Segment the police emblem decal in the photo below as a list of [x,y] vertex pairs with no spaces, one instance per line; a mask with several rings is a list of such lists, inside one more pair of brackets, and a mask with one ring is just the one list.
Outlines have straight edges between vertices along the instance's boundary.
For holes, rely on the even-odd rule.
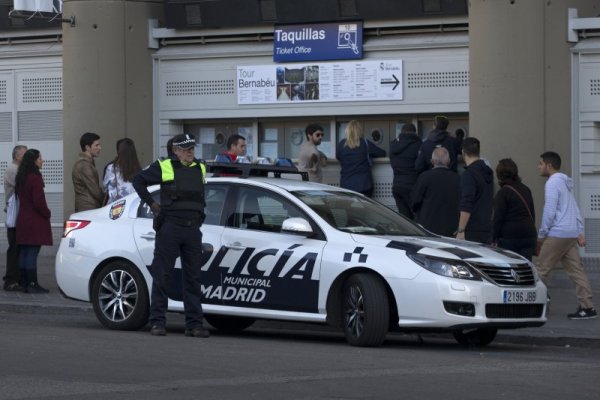
[[109,218],[113,220],[115,220],[121,217],[123,213],[125,208],[126,200],[123,199],[112,204],[112,205],[109,212]]

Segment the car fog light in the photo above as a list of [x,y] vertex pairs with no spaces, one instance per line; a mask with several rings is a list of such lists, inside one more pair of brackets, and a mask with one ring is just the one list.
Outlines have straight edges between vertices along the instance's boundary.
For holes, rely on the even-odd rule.
[[444,307],[446,312],[462,316],[467,316],[471,317],[475,316],[475,306],[471,303],[456,302],[444,301]]

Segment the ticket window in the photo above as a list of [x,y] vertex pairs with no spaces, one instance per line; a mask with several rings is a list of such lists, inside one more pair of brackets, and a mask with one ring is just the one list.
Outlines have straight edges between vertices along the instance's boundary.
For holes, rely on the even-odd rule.
[[198,147],[195,155],[205,160],[213,160],[219,154],[227,151],[227,142],[230,136],[234,134],[238,134],[242,136],[246,139],[247,147],[247,155],[251,160],[254,153],[253,145],[254,144],[252,123],[222,124],[194,124],[184,125],[184,131],[193,134],[197,141]]
[[[395,133],[398,128],[398,125],[396,121],[386,120],[359,120],[363,129],[364,137],[379,147],[385,150],[388,155],[389,153],[389,142],[396,137]],[[345,131],[348,121],[338,123],[338,139],[341,140],[345,138]]]
[[299,155],[302,144],[306,141],[305,128],[311,123],[315,123],[319,125],[323,128],[324,134],[319,150],[329,157],[333,157],[335,153],[330,130],[330,125],[328,121],[319,121],[303,122],[267,122],[259,124],[259,156],[269,157],[272,161],[278,157],[284,157],[292,159],[297,159]]

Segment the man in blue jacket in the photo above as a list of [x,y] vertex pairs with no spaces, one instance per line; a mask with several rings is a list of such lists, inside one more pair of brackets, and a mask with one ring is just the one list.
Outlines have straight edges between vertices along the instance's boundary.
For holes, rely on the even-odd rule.
[[560,172],[561,158],[557,153],[549,151],[541,154],[538,168],[541,176],[548,177],[545,187],[545,202],[542,220],[538,236],[538,246],[540,250],[537,269],[543,282],[547,284],[552,270],[559,260],[562,263],[566,272],[575,284],[576,292],[580,305],[574,313],[568,315],[568,319],[590,319],[598,317],[592,302],[592,291],[579,254],[578,246],[585,246],[584,225],[579,209],[573,194],[573,184],[571,178]]

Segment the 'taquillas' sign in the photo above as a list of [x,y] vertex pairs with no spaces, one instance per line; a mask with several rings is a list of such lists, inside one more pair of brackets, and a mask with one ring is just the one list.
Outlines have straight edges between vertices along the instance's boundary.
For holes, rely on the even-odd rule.
[[286,62],[328,60],[362,59],[362,28],[362,22],[348,22],[344,23],[331,23],[304,25],[294,25],[276,26],[274,32],[274,40],[273,61],[278,62]]

